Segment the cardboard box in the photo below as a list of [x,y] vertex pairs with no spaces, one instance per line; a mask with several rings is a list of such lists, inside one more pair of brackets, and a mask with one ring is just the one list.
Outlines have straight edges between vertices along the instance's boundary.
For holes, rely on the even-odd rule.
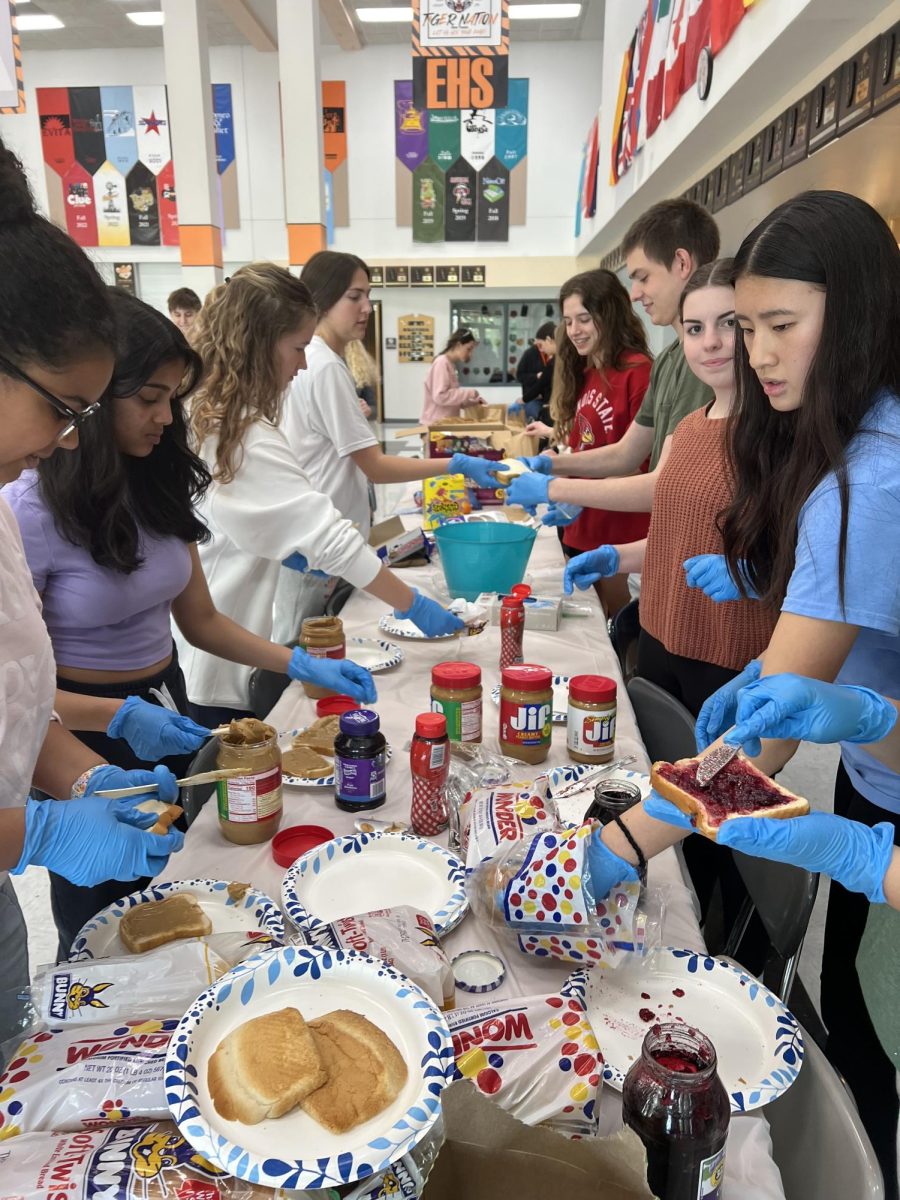
[[442,1105],[446,1139],[424,1189],[423,1200],[540,1200],[561,1196],[568,1200],[653,1200],[646,1182],[646,1157],[639,1139],[629,1129],[611,1137],[573,1141],[546,1129],[525,1126],[480,1093],[467,1081],[458,1081],[443,1092]]
[[[561,603],[561,597],[550,597],[528,596],[524,602],[525,629],[549,631],[557,631],[559,627]],[[501,599],[498,593],[482,593],[477,596],[475,603],[486,609],[490,615],[490,624],[499,625]]]
[[373,526],[369,536],[369,545],[373,547],[380,558],[388,565],[394,565],[408,558],[422,556],[428,558],[427,546],[421,528],[406,530],[401,519],[396,515]]

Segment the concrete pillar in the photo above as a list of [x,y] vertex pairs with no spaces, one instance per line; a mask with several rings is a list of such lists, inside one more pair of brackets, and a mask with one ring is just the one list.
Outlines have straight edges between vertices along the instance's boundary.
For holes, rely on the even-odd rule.
[[321,107],[321,74],[319,60],[319,0],[277,0],[278,49],[287,231],[290,265],[300,267],[317,251],[326,248],[325,203],[323,177],[323,137]]
[[162,0],[164,49],[169,114],[177,200],[183,284],[192,288],[203,298],[209,289],[223,280],[222,233],[216,162],[207,32],[207,0]]

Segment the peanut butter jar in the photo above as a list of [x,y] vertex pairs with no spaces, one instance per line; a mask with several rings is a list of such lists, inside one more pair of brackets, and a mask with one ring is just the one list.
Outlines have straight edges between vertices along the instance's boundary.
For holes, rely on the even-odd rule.
[[216,787],[217,803],[220,826],[223,836],[234,844],[250,845],[269,841],[278,829],[282,816],[282,756],[277,741],[277,731],[271,726],[252,717],[232,721],[227,731],[218,737],[217,769],[240,769],[242,774],[217,782]]
[[551,745],[553,695],[551,670],[537,664],[518,664],[503,669],[501,679],[499,740],[502,754],[533,764],[543,762],[547,757]]
[[[341,618],[334,616],[324,616],[304,619],[302,623],[299,644],[311,657],[319,658],[342,659],[346,658],[346,642]],[[302,685],[306,695],[311,698],[317,699],[337,694],[332,690],[304,681]]]
[[581,675],[570,678],[569,685],[567,720],[567,746],[569,758],[575,762],[598,764],[610,761],[613,757],[616,725],[617,703],[617,685],[613,679],[597,675]]

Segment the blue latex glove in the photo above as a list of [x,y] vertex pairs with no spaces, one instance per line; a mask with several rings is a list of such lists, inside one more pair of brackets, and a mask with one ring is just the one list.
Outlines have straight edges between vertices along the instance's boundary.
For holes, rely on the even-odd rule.
[[644,811],[653,818],[662,822],[687,831],[692,831],[694,827],[690,817],[679,809],[672,803],[658,794],[655,790],[651,790],[650,794],[643,802]]
[[478,487],[497,489],[506,486],[498,481],[495,472],[501,467],[498,462],[456,452],[449,461],[448,474],[461,474],[475,482]]
[[816,812],[790,819],[750,818],[725,821],[718,833],[718,843],[754,856],[797,866],[812,872],[824,873],[850,891],[862,893],[873,903],[885,903],[883,880],[893,855],[893,826],[885,821],[872,827],[832,814]]
[[574,587],[585,590],[598,580],[618,573],[619,565],[619,553],[613,545],[604,545],[592,551],[585,552],[570,559],[566,566],[564,574],[564,594],[572,595]]
[[293,651],[287,672],[291,679],[305,681],[341,694],[349,695],[360,703],[374,703],[377,698],[376,688],[369,671],[350,660],[313,657],[298,646]]
[[537,505],[549,503],[548,489],[551,481],[549,476],[533,472],[529,472],[518,476],[513,479],[507,492],[506,502],[510,504],[519,504],[534,515]]
[[129,696],[110,722],[107,732],[108,737],[124,739],[139,759],[154,762],[165,757],[194,753],[211,735],[211,731],[176,712],[134,696]]
[[438,602],[423,595],[414,587],[414,601],[406,612],[395,610],[394,615],[399,618],[411,620],[426,637],[438,637],[462,631],[465,627],[463,622],[459,617],[443,608]]
[[294,552],[282,561],[282,566],[298,571],[300,573],[309,574],[315,577],[326,579],[329,577],[327,573],[319,570],[310,570],[307,558],[301,552]]
[[522,402],[518,401],[510,403],[507,409],[507,414],[510,416],[520,415],[525,407]]
[[542,525],[553,527],[564,527],[573,523],[583,510],[581,506],[573,505],[558,505],[551,502],[547,511],[542,515],[541,520]]
[[540,454],[533,456],[521,456],[518,460],[527,466],[530,471],[548,476],[552,474],[553,456],[545,454]]
[[637,868],[611,851],[602,840],[602,827],[597,825],[591,836],[587,852],[587,859],[590,876],[590,889],[595,901],[599,902],[605,898],[616,884],[623,882],[635,882],[639,878]]
[[838,742],[869,743],[883,740],[897,722],[897,709],[882,696],[866,688],[832,684],[792,674],[781,674],[758,680],[742,689],[737,698],[735,728],[728,731],[723,740],[732,745],[741,745],[751,758],[761,754],[761,737],[798,739],[824,744]]
[[[156,766],[152,771],[140,769],[126,770],[116,766],[104,765],[91,772],[83,798],[92,798],[98,790],[103,790],[148,785],[147,795],[136,794],[128,798],[124,808],[119,813],[118,820],[126,820],[125,811],[148,799],[158,799],[166,803],[176,803],[178,796],[178,788],[175,775],[163,765]],[[136,822],[144,827],[155,823],[155,816],[148,822],[141,821]],[[150,791],[149,785],[157,785]],[[145,814],[138,814],[142,819]]]
[[139,827],[139,823],[155,823],[156,815],[134,813],[133,804],[142,797],[114,801],[88,796],[81,799],[60,801],[28,799],[25,812],[25,837],[22,855],[12,874],[20,874],[30,865],[44,866],[79,886],[93,886],[111,879],[129,881],[144,876],[154,876],[164,869],[170,854],[181,849],[185,836],[173,827],[164,835],[152,834]]
[[[743,598],[736,583],[730,574],[725,556],[716,554],[705,554],[686,559],[683,565],[686,573],[686,582],[689,587],[701,589],[709,598],[717,602],[733,601]],[[744,584],[750,598],[757,598],[755,593],[744,576]]]
[[706,699],[697,718],[695,729],[696,742],[698,750],[703,751],[735,723],[738,693],[745,687],[759,678],[761,671],[761,665],[758,660],[752,660],[739,675]]

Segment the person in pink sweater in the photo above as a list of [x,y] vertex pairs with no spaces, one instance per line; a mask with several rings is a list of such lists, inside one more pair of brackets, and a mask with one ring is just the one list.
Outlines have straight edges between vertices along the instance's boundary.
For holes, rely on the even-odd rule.
[[478,344],[474,334],[469,328],[461,327],[452,333],[444,349],[434,360],[425,381],[425,400],[421,420],[422,425],[433,424],[448,416],[458,416],[460,409],[486,403],[476,389],[458,387],[457,364],[469,362]]

